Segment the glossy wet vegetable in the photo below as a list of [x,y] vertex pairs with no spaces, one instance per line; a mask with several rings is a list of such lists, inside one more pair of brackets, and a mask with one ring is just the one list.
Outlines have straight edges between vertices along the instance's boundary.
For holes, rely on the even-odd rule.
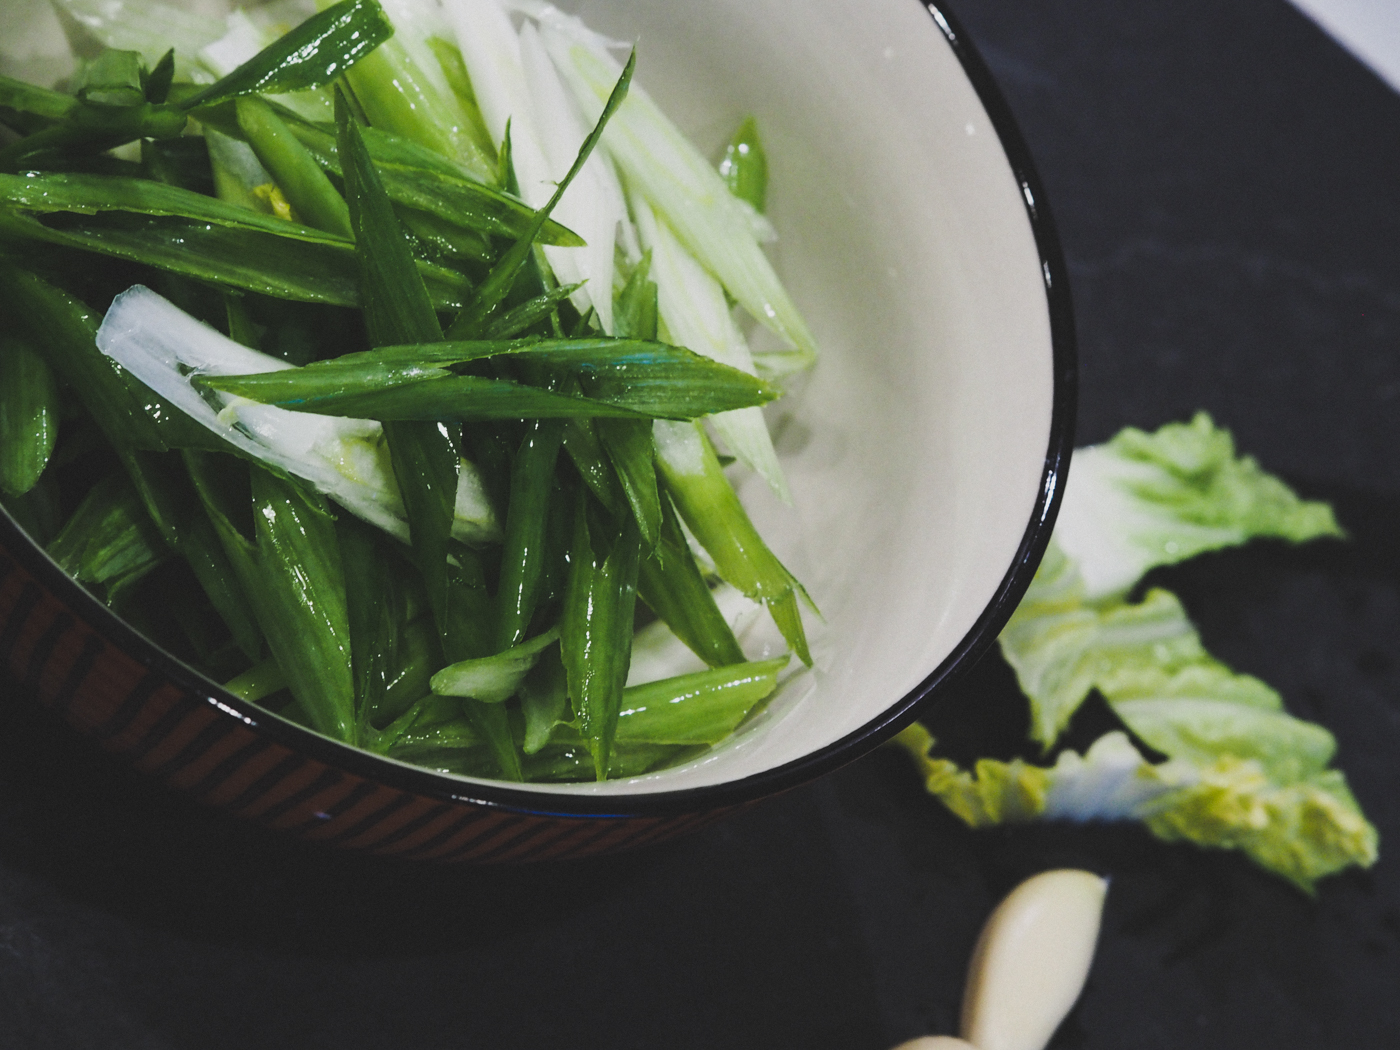
[[[231,38],[194,55],[171,51],[149,69],[137,52],[110,50],[85,64],[67,92],[0,79],[0,119],[14,134],[0,153],[0,309],[9,334],[0,345],[0,486],[6,508],[83,584],[154,640],[237,693],[340,741],[443,770],[505,779],[634,776],[719,743],[774,691],[787,658],[750,662],[711,592],[720,577],[767,607],[794,653],[811,662],[798,602],[806,596],[751,527],[700,420],[723,413],[718,431],[785,493],[758,408],[781,394],[744,349],[677,345],[693,290],[673,296],[651,260],[676,217],[660,202],[623,197],[604,129],[658,121],[648,100],[629,103],[635,54],[600,95],[563,56],[554,70],[532,26],[517,41],[558,102],[570,82],[583,93],[561,113],[522,108],[493,136],[481,105],[497,75],[439,25],[396,26],[374,0],[343,0],[227,67]],[[751,121],[727,161],[734,207],[681,225],[714,251],[724,228],[763,287],[706,286],[727,317],[728,299],[781,304],[781,320],[807,357],[812,343],[756,245],[766,176]],[[614,188],[606,201],[624,236],[603,274],[582,236],[555,217],[573,184]],[[655,617],[709,669],[646,684],[628,683],[634,631]],[[522,180],[514,136],[530,134],[533,148],[564,159],[545,200]],[[667,240],[666,272],[703,265]],[[535,129],[547,127],[573,140],[540,148]]]

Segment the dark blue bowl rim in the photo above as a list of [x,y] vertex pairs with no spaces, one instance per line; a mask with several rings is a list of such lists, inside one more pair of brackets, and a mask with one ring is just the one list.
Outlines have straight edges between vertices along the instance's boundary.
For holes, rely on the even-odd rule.
[[1077,369],[1072,306],[1059,240],[1026,144],[993,78],[954,16],[938,4],[920,0],[953,50],[995,128],[1022,193],[1042,266],[1051,327],[1053,387],[1049,441],[1035,506],[1013,561],[986,607],[956,648],[915,688],[871,721],[827,746],[784,765],[740,779],[714,785],[632,795],[595,796],[545,792],[493,782],[472,782],[387,760],[326,738],[237,698],[141,636],[66,575],[0,509],[0,547],[107,640],[135,660],[279,744],[357,776],[433,799],[540,817],[669,818],[739,806],[805,783],[863,756],[914,721],[923,708],[947,696],[950,687],[986,654],[1026,591],[1048,543],[1062,497],[1073,442],[1077,389]]

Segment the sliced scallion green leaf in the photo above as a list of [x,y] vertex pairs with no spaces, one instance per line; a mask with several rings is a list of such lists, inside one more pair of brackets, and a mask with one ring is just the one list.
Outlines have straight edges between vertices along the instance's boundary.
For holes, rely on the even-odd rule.
[[622,697],[623,712],[618,723],[618,739],[672,744],[715,745],[730,735],[757,702],[771,694],[776,687],[778,675],[789,662],[788,656],[760,662],[741,663],[628,687]]
[[320,497],[255,465],[250,466],[253,538],[246,536],[233,521],[238,512],[226,488],[225,467],[205,454],[186,453],[185,459],[204,507],[247,593],[273,658],[286,676],[289,687],[315,730],[338,740],[354,743],[359,729],[355,716],[350,627],[343,568],[333,520]]
[[595,424],[599,438],[614,468],[640,531],[644,547],[649,551],[658,542],[661,528],[661,510],[655,463],[655,450],[651,423],[644,421],[599,418]]
[[534,666],[521,683],[518,692],[524,724],[522,749],[526,756],[533,755],[547,744],[556,726],[565,722],[568,716],[568,686],[564,667],[557,646],[543,652]]
[[57,441],[59,420],[58,390],[53,374],[43,357],[23,341],[10,337],[0,337],[0,492],[13,497],[22,496],[34,487],[49,461]]
[[572,548],[570,574],[563,604],[559,639],[571,697],[579,725],[593,758],[596,777],[601,780],[607,776],[630,657],[634,607],[641,536],[630,514],[615,537],[597,537],[605,552],[599,555],[590,529],[585,495],[579,502]]
[[[223,286],[261,293],[274,298],[349,307],[361,305],[352,246],[341,243],[317,243],[280,231],[213,225],[206,221],[159,216],[105,215],[67,223],[62,228],[46,225],[15,210],[0,208],[0,245],[7,240],[37,241],[127,260]],[[461,275],[419,260],[418,266],[430,287],[436,305],[450,310],[461,302],[468,283]]]
[[487,744],[497,764],[497,772],[502,779],[519,782],[525,779],[518,747],[514,738],[507,709],[501,704],[486,703],[472,699],[464,699],[460,701],[463,713],[475,731]]
[[810,604],[804,590],[761,539],[721,468],[710,441],[698,425],[657,421],[654,428],[661,474],[681,516],[703,548],[713,557],[718,574],[753,600],[763,602],[788,643],[806,666],[812,662],[798,604],[799,595]]
[[760,214],[765,212],[768,181],[768,169],[767,156],[760,139],[755,118],[749,115],[741,124],[728,144],[718,171],[735,197],[746,202]]
[[295,213],[309,225],[349,240],[353,237],[348,207],[318,164],[266,102],[255,96],[236,99],[235,105],[239,126],[261,162],[273,176]]
[[557,641],[559,633],[556,628],[526,641],[506,648],[491,656],[458,662],[447,666],[433,676],[431,682],[432,691],[439,695],[469,697],[485,703],[501,703],[516,694],[526,676],[546,649]]
[[719,609],[712,592],[698,565],[668,496],[661,500],[662,520],[658,544],[643,557],[639,569],[638,593],[643,602],[657,614],[680,640],[711,667],[742,663],[745,657],[729,623]]
[[144,85],[145,73],[143,58],[138,52],[108,48],[100,52],[94,57],[81,65],[74,79],[74,94],[80,101],[116,107],[137,106],[147,101]]
[[288,222],[173,185],[146,179],[76,173],[51,173],[31,172],[20,175],[0,175],[0,202],[24,211],[41,213],[64,212],[91,215],[108,212],[180,218],[219,226],[259,231],[290,239],[347,247],[352,237],[347,225],[343,233],[326,232],[321,228]]
[[[344,163],[345,182],[360,268],[366,327],[372,345],[438,341],[442,334],[433,306],[412,258],[409,244],[342,93],[337,90],[336,107],[339,151]],[[455,442],[442,423],[384,420],[384,431],[407,516],[414,559],[423,577],[449,660],[466,654],[453,651],[454,633],[449,628],[448,544],[451,534],[460,460]]]
[[183,110],[215,105],[238,97],[257,93],[278,94],[320,87],[328,84],[393,34],[393,27],[375,0],[343,0],[306,20],[223,78],[181,101]]
[[497,626],[496,647],[503,651],[520,644],[525,637],[536,608],[544,569],[546,530],[556,462],[562,438],[562,420],[536,420],[529,423],[512,465],[509,503],[506,517],[497,600]]
[[127,478],[119,474],[106,477],[89,491],[62,530],[47,547],[48,552],[63,570],[96,591],[98,596],[111,603],[171,555],[147,515],[139,497]]
[[[602,338],[481,342],[452,341],[388,347],[312,364],[302,369],[252,375],[211,377],[203,381],[212,389],[295,410],[386,419],[552,418],[587,415],[687,419],[733,408],[761,404],[777,396],[777,390],[753,376],[669,344]],[[580,389],[582,397],[517,384],[507,380],[447,374],[443,367],[499,356],[508,355]]]
[[235,641],[249,659],[257,660],[261,654],[262,644],[254,610],[241,581],[208,517],[200,511],[197,496],[188,477],[187,469],[174,454],[125,449],[119,452],[123,464],[150,517],[167,545],[186,560],[215,610],[230,630]]

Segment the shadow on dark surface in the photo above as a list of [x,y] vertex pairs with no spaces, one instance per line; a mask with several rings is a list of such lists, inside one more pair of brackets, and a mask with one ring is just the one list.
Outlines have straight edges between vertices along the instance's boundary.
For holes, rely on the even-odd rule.
[[[768,1045],[796,1033],[804,1046],[875,1047],[879,1021],[863,1004],[873,1000],[863,948],[847,916],[849,894],[824,861],[830,851],[809,797],[796,792],[679,841],[632,854],[564,864],[487,868],[404,863],[301,843],[201,808],[103,755],[12,688],[0,703],[0,950],[0,1004],[8,1013],[39,1010],[27,1047],[148,1044],[111,1038],[115,1016],[139,1013],[141,1039],[159,1032],[179,1046],[458,1046],[483,1040],[493,1046],[541,1047],[576,1031],[576,1046],[655,1046],[676,1026],[712,1030],[732,1044],[737,1031],[751,1031]],[[65,1001],[91,998],[72,1022],[108,1026],[66,1041]],[[63,943],[64,955],[44,972],[44,943]],[[627,1034],[609,1039],[608,1024],[621,1026]],[[711,1004],[723,1004],[724,1018],[710,1017]]]
[[[30,871],[97,906],[146,925],[175,929],[187,936],[253,943],[309,953],[429,951],[465,941],[487,946],[504,935],[551,922],[580,901],[598,903],[626,892],[629,881],[665,849],[567,865],[471,867],[408,863],[306,843],[241,822],[182,797],[88,744],[12,685],[0,705],[1,865]],[[482,907],[462,908],[464,901],[477,901]]]
[[1105,440],[1127,423],[1148,429],[1206,408],[1271,470],[1400,492],[1400,459],[1386,451],[1400,393],[1400,258],[1394,250],[1400,223],[1393,173],[1400,170],[1400,138],[1388,131],[1400,123],[1400,98],[1285,0],[1155,4],[1073,0],[1028,4],[999,0],[952,0],[951,5],[984,55],[1027,138],[1062,238],[1074,299],[1082,378],[1077,436],[1084,445]]

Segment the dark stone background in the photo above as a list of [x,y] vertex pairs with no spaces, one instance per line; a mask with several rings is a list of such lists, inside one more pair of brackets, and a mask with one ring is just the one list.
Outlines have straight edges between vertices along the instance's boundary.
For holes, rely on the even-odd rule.
[[[1400,99],[1282,0],[954,0],[955,10],[1002,86],[1035,156],[1067,253],[1081,342],[1080,442],[1209,410],[1253,453],[1308,495],[1333,500],[1352,540],[1294,549],[1265,543],[1158,574],[1183,597],[1217,656],[1280,687],[1293,711],[1333,728],[1355,794],[1382,832],[1382,862],[1330,880],[1312,900],[1234,856],[1160,844],[1135,827],[1045,827],[969,833],[928,799],[900,756],[887,751],[671,846],[583,864],[487,872],[407,866],[304,847],[202,810],[116,765],[0,682],[0,1048],[524,1048],[739,1047],[883,1050],[912,1035],[953,1030],[967,951],[992,902],[1018,878],[1050,863],[1090,864],[1114,875],[1100,953],[1084,998],[1054,1040],[1057,1048],[1390,1047],[1400,1029],[1400,884],[1393,850],[1400,837],[1400,354]],[[1012,739],[1021,714],[1007,670],[993,656],[948,705],[980,713],[949,737]]]

